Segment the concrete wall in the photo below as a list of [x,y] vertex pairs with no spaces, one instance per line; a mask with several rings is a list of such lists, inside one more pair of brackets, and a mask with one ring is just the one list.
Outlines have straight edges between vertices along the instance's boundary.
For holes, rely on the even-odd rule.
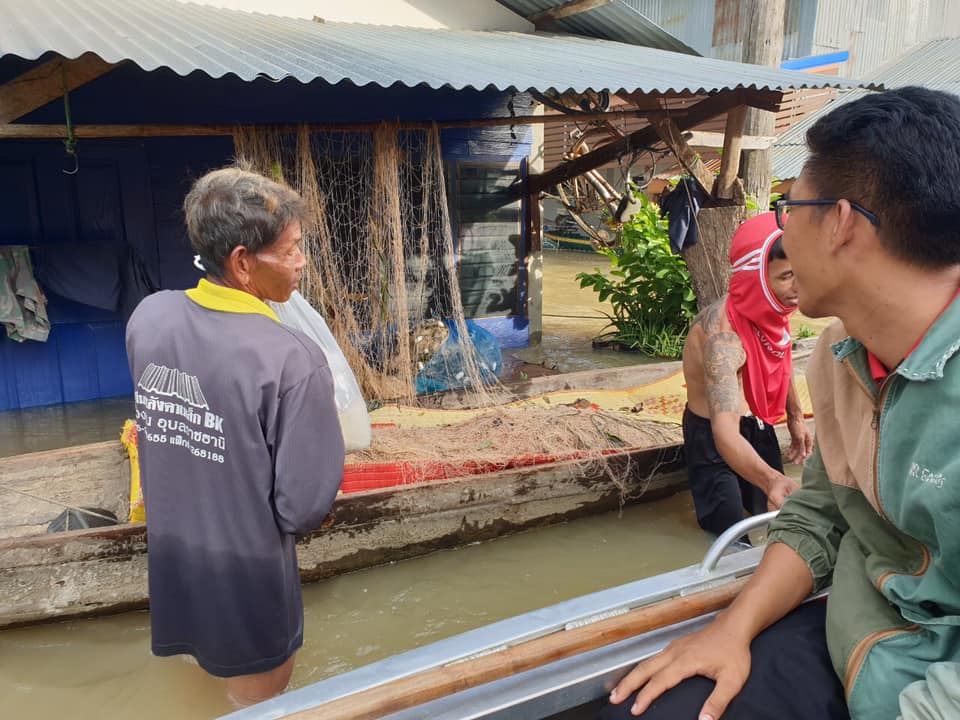
[[316,16],[330,22],[352,22],[382,25],[396,25],[443,29],[502,30],[531,32],[534,25],[493,0],[356,0],[352,2],[341,0],[240,0],[189,0],[200,4],[237,10],[311,19]]

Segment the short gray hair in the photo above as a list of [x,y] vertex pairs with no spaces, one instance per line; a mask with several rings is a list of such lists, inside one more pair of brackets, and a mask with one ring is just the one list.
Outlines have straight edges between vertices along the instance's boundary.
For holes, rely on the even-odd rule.
[[232,167],[212,171],[197,180],[185,198],[183,207],[191,246],[200,257],[206,270],[215,276],[221,276],[226,259],[237,246],[242,246],[252,253],[256,253],[274,243],[285,228],[292,223],[306,220],[309,216],[307,205],[293,189],[256,173]]

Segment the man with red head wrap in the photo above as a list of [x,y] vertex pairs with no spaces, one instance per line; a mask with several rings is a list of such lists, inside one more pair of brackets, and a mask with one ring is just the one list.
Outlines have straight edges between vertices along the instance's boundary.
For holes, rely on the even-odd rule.
[[[948,140],[960,136],[960,99],[954,93],[909,86],[865,95],[825,114],[805,133],[810,154],[788,197],[778,201],[776,216],[799,288],[799,309],[810,318],[836,318],[819,339],[806,370],[818,427],[813,452],[804,467],[802,481],[769,528],[763,560],[733,602],[704,627],[689,632],[637,666],[614,687],[602,720],[753,720],[757,718],[845,720],[943,720],[960,718],[960,481],[960,449],[957,442],[957,407],[960,397],[960,251],[960,144]],[[825,602],[811,598],[830,588]]]
[[732,272],[728,294],[701,312],[691,328],[682,358],[687,389],[688,403],[683,420],[686,461],[699,524],[706,530],[718,535],[744,517],[744,508],[753,515],[779,506],[798,485],[784,474],[779,445],[772,425],[787,416],[792,442],[788,460],[801,462],[812,450],[812,438],[806,426],[792,380],[792,363],[789,318],[796,308],[797,296],[792,269],[781,246],[774,212],[754,216],[742,224],[732,239],[730,257]]

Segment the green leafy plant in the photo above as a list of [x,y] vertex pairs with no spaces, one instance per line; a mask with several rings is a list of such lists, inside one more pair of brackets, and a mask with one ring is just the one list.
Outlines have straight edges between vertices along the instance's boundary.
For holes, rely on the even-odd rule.
[[641,204],[640,210],[623,226],[617,243],[612,247],[598,247],[597,251],[611,262],[608,272],[581,273],[577,275],[581,288],[592,288],[601,302],[610,301],[613,314],[606,314],[611,322],[594,341],[597,345],[614,345],[624,349],[637,350],[653,356],[675,358],[681,355],[685,336],[697,311],[697,304],[686,265],[682,257],[673,254],[670,248],[666,220],[660,217],[658,206],[640,193],[635,193]]
[[796,334],[794,339],[797,340],[816,337],[817,333],[809,327],[805,325],[801,325],[798,330]]

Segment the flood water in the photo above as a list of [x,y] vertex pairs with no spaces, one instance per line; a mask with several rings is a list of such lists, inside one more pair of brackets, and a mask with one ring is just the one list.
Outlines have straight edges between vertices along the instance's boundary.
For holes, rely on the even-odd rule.
[[118,440],[125,419],[133,417],[133,402],[131,397],[90,401],[4,412],[0,412],[0,457],[10,456],[108,440]]
[[[327,580],[304,588],[306,631],[292,683],[293,688],[504,618],[580,595],[699,562],[711,539],[696,526],[691,497],[684,492],[667,499],[608,514]],[[0,632],[0,717],[85,720],[204,720],[229,712],[220,683],[178,658],[155,658],[150,653],[149,614],[142,612],[92,620],[77,621]],[[605,325],[595,295],[576,286],[574,274],[603,266],[604,260],[596,255],[561,251],[544,253],[544,340],[541,350],[513,351],[525,360],[565,371],[636,364],[643,359],[629,353],[590,350],[589,342]],[[0,414],[0,456],[117,438],[124,419],[130,416],[130,399],[119,399]]]
[[[580,595],[699,562],[710,539],[696,527],[690,495],[682,493],[661,501],[485,543],[342,576],[304,587],[306,631],[291,687],[297,687],[504,618]],[[0,716],[81,720],[207,719],[229,712],[220,683],[178,658],[154,658],[150,652],[149,615],[141,612],[105,618],[67,622],[0,632]]]
[[543,253],[543,296],[542,341],[539,346],[505,351],[509,355],[564,373],[595,369],[599,367],[609,368],[651,363],[657,360],[639,354],[608,349],[592,349],[591,340],[603,332],[613,311],[609,301],[599,302],[597,294],[590,289],[580,288],[576,277],[579,272],[591,273],[598,269],[602,271],[609,269],[609,261],[598,253],[545,249]]

